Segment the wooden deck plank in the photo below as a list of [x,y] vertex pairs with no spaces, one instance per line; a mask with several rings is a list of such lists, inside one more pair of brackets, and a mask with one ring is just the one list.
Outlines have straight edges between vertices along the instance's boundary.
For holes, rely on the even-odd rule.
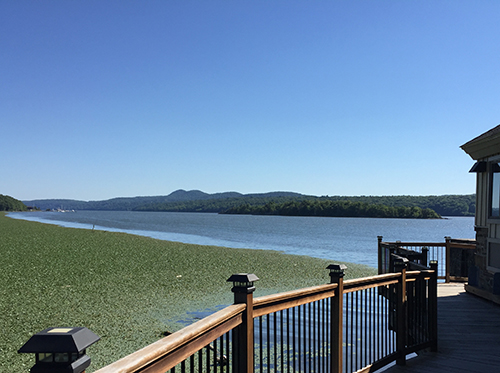
[[463,284],[438,284],[438,352],[434,353],[426,351],[422,352],[419,356],[408,360],[406,366],[393,366],[382,370],[387,373],[412,373],[423,372],[427,373],[442,372],[497,372],[500,368],[500,306],[465,292]]

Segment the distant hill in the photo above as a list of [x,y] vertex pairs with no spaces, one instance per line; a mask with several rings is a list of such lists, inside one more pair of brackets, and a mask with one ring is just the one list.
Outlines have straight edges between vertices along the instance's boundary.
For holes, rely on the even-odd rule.
[[258,194],[249,194],[245,195],[237,192],[229,192],[209,194],[198,190],[194,190],[188,191],[180,189],[168,195],[160,196],[126,197],[120,197],[107,200],[97,201],[88,201],[65,199],[49,199],[27,200],[23,201],[26,205],[35,206],[42,210],[52,209],[81,210],[101,210],[122,211],[145,210],[145,206],[151,206],[150,211],[155,211],[154,205],[172,204],[176,205],[186,202],[231,199],[235,199],[243,197],[255,198],[264,197],[283,197],[281,196],[296,197],[303,195],[291,192],[274,192]]
[[26,211],[28,210],[26,205],[22,202],[10,196],[0,194],[0,211]]
[[[209,194],[198,190],[177,190],[166,196],[124,197],[100,201],[83,201],[63,199],[54,199],[23,201],[26,205],[35,206],[43,210],[52,209],[97,210],[128,211],[164,211],[187,212],[211,212],[242,211],[240,206],[263,206],[270,203],[279,204],[307,201],[315,202],[328,201],[347,201],[378,205],[383,205],[389,207],[415,207],[434,210],[438,214],[442,216],[472,216],[475,212],[475,194],[465,195],[415,196],[313,196],[290,192],[275,192],[251,194],[243,194],[236,192],[230,192]],[[247,209],[247,211],[258,211],[258,209]]]

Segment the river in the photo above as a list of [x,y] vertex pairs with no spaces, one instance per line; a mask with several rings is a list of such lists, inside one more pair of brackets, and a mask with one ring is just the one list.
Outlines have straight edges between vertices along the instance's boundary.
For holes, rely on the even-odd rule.
[[417,219],[345,218],[224,215],[205,213],[141,212],[123,211],[79,211],[75,212],[34,212],[8,213],[9,217],[59,225],[65,227],[93,229],[122,232],[152,237],[158,239],[196,244],[255,249],[278,250],[286,253],[368,265],[377,268],[377,236],[382,235],[386,241],[423,241],[444,242],[445,235],[455,238],[475,238],[474,217],[453,217],[429,220]]

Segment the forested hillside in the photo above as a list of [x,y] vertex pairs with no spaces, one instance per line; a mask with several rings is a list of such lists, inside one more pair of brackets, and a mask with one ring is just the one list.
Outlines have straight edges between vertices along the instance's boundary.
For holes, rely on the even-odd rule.
[[27,206],[22,202],[10,196],[0,194],[0,211],[27,211]]
[[[266,203],[268,198],[279,198],[283,196],[292,197],[300,197],[301,194],[289,192],[276,192],[257,194],[250,194],[244,195],[237,192],[230,192],[209,194],[198,190],[184,191],[186,190],[177,190],[168,195],[159,196],[123,197],[97,201],[87,201],[64,199],[50,199],[28,200],[24,201],[24,203],[31,206],[35,206],[42,210],[52,209],[81,210],[100,210],[123,211],[132,211],[136,210],[143,211],[196,211],[217,212],[234,206],[226,204],[226,200],[242,198],[265,198],[258,203]],[[222,207],[214,208],[214,200],[219,200]],[[194,205],[191,202],[197,201]],[[198,210],[200,205],[202,210]]]
[[356,217],[399,218],[415,218],[420,219],[441,218],[436,212],[428,208],[423,209],[415,206],[411,207],[390,207],[385,205],[341,200],[337,201],[329,200],[317,200],[292,201],[278,204],[273,202],[268,203],[264,205],[254,206],[247,204],[232,208],[222,213],[228,214],[276,215],[287,216],[308,216],[331,217]]
[[475,195],[416,196],[346,196],[318,197],[302,195],[298,196],[262,196],[254,195],[252,196],[243,196],[236,198],[231,198],[216,200],[201,200],[156,204],[150,204],[139,207],[137,210],[146,211],[165,211],[188,212],[212,212],[233,213],[247,209],[249,213],[257,214],[261,211],[267,210],[270,203],[274,206],[279,204],[294,203],[294,206],[306,200],[311,205],[330,202],[343,201],[373,205],[382,206],[389,208],[400,208],[404,207],[408,208],[417,207],[423,210],[430,209],[442,216],[472,216],[475,212]]
[[419,207],[423,209],[429,208],[435,211],[442,216],[474,216],[476,208],[476,194],[468,195],[452,195],[430,196],[367,196],[345,197],[340,196],[328,197],[319,197],[334,200],[344,200],[385,205],[391,207]]
[[244,194],[232,192],[209,194],[196,190],[189,191],[179,190],[165,196],[136,197],[130,198],[116,198],[100,201],[50,200],[43,200],[23,201],[28,205],[37,207],[43,210],[48,209],[101,210],[126,211],[160,211],[183,212],[211,212],[218,213],[233,209],[243,208],[240,206],[262,207],[269,203],[282,204],[289,202],[295,202],[310,201],[310,203],[345,201],[399,208],[400,207],[417,207],[424,210],[431,209],[441,216],[472,216],[475,212],[475,195],[409,196],[326,196],[318,197],[289,192],[276,192],[256,194]]
[[312,197],[306,196],[293,196],[264,194],[262,195],[248,195],[235,198],[213,199],[186,201],[158,203],[143,205],[136,209],[138,211],[159,211],[182,212],[212,212],[217,213],[225,211],[229,209],[237,207],[243,204],[254,206],[260,206],[271,202],[280,203],[291,201],[301,201]]

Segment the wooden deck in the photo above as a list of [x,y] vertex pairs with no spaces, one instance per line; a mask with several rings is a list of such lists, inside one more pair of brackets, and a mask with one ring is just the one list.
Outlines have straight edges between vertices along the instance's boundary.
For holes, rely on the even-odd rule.
[[403,372],[408,373],[423,372],[428,373],[441,372],[500,372],[500,306],[465,292],[463,284],[438,284],[438,353],[425,352],[417,357],[408,360],[405,366],[395,366],[384,369],[385,373],[398,373]]

